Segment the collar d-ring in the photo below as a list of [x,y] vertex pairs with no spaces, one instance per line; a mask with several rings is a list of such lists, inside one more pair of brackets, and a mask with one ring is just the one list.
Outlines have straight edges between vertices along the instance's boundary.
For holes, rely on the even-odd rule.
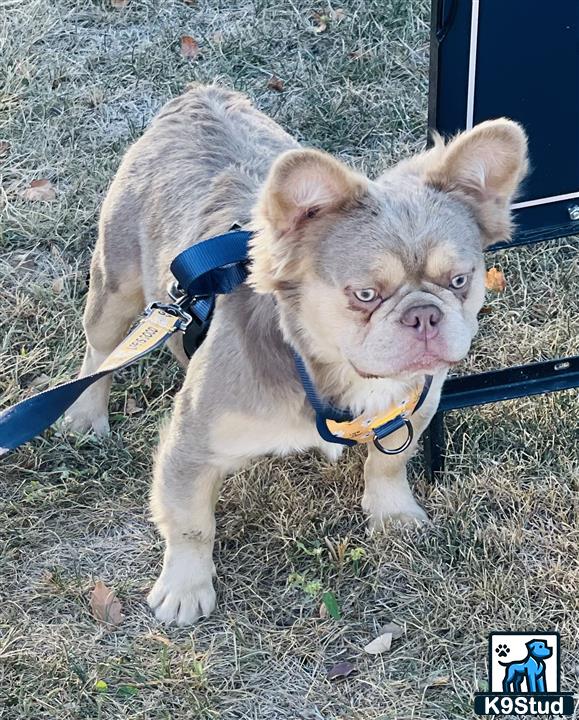
[[402,427],[405,427],[407,431],[407,436],[404,442],[399,447],[391,449],[384,447],[380,442],[382,438],[378,434],[374,433],[373,444],[381,453],[388,455],[396,455],[401,453],[409,447],[414,437],[414,431],[410,420],[404,418]]

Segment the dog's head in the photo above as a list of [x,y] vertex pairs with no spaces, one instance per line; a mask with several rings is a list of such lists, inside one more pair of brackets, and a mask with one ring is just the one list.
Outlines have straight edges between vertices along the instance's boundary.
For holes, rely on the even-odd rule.
[[552,653],[552,648],[546,645],[545,641],[539,640],[532,640],[526,644],[529,654],[533,657],[537,659],[542,659],[546,658],[551,657]]
[[392,168],[376,181],[369,180],[328,155],[309,149],[287,151],[274,163],[257,204],[255,222],[258,229],[253,242],[251,282],[256,291],[277,294],[284,330],[313,361],[354,369],[361,377],[405,378],[442,369],[466,356],[477,327],[477,315],[484,298],[483,248],[489,244],[508,238],[511,230],[510,201],[526,169],[526,136],[519,124],[503,119],[483,123],[446,144],[438,137],[433,148]]

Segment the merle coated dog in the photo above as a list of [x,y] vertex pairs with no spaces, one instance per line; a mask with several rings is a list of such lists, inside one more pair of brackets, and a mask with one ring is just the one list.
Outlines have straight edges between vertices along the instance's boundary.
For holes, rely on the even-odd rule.
[[[371,180],[328,154],[302,146],[240,94],[214,86],[196,87],[168,103],[125,157],[103,205],[85,315],[87,347],[81,375],[93,373],[125,335],[129,326],[151,300],[166,300],[172,259],[185,248],[239,224],[253,231],[249,282],[218,301],[208,337],[188,365],[179,337],[173,338],[172,349],[188,371],[156,458],[151,503],[153,517],[167,543],[163,570],[148,599],[159,620],[185,625],[209,615],[215,606],[213,548],[216,531],[214,509],[223,479],[261,454],[282,454],[315,446],[337,460],[337,447],[321,439],[295,369],[294,350],[301,354],[320,396],[355,414],[375,415],[396,404],[429,375],[434,376],[428,399],[413,417],[414,441],[403,454],[388,457],[369,444],[362,506],[369,516],[370,530],[378,531],[389,521],[425,521],[427,515],[414,499],[406,475],[406,464],[436,410],[447,369],[467,355],[484,298],[483,248],[511,236],[511,201],[527,168],[526,135],[520,125],[505,119],[486,121],[446,143],[439,137],[432,148],[398,164]],[[92,385],[67,413],[72,430],[108,432],[109,376]]]

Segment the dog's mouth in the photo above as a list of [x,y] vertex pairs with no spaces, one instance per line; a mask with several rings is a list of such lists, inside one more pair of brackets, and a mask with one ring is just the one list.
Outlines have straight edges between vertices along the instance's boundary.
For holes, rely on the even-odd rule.
[[384,379],[387,375],[379,375],[366,372],[361,370],[353,363],[349,361],[351,366],[359,376],[365,379]]
[[360,377],[366,379],[381,379],[392,378],[408,374],[429,373],[431,374],[448,368],[453,365],[457,364],[458,361],[445,359],[433,353],[426,353],[416,359],[412,360],[407,363],[401,363],[395,370],[381,374],[366,371],[358,367],[351,361],[349,361],[351,366]]
[[432,353],[425,353],[421,357],[402,366],[404,371],[417,372],[423,371],[434,372],[445,369],[454,364],[456,364],[456,362],[443,358],[436,354]]

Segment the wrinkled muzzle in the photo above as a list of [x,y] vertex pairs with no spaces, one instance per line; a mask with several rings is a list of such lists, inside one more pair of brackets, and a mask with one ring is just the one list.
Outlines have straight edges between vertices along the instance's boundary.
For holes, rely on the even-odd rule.
[[432,293],[414,292],[407,295],[393,308],[387,306],[376,311],[369,320],[361,341],[343,348],[344,354],[360,375],[386,377],[424,372],[430,373],[442,370],[464,358],[468,352],[476,327],[470,327],[456,303],[446,303]]

